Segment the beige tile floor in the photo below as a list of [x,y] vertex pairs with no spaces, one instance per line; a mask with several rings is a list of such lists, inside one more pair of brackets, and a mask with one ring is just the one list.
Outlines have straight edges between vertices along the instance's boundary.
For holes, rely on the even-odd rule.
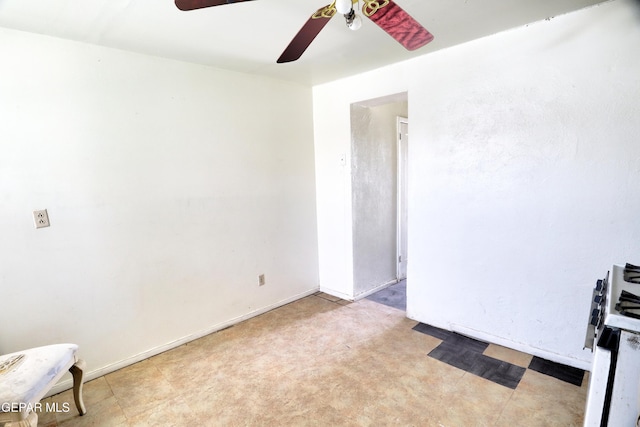
[[[404,312],[367,300],[350,303],[318,293],[146,360],[86,383],[83,391],[88,414],[82,417],[77,415],[70,390],[47,399],[43,403],[70,404],[71,412],[41,413],[39,426],[423,426],[446,427],[490,426],[582,426],[587,378],[581,388],[528,369],[515,391],[447,365],[426,355],[442,341],[411,329],[417,323],[406,318]],[[485,354],[527,367],[531,356],[490,344]]]

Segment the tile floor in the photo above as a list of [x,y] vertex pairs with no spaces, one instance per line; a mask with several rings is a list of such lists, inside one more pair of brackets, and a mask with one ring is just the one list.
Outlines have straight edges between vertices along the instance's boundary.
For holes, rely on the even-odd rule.
[[500,357],[494,357],[486,352],[490,344],[431,326],[419,323],[412,329],[430,335],[443,340],[441,344],[429,353],[429,356],[463,370],[510,388],[516,389],[527,368],[531,369],[580,387],[584,381],[585,371],[533,356],[525,355],[521,359],[520,363],[513,363]]
[[586,395],[587,374],[580,387],[530,369],[532,356],[490,344],[481,349],[483,357],[498,359],[524,370],[516,388],[504,386],[430,356],[446,340],[412,329],[420,324],[405,317],[404,311],[367,299],[352,303],[318,293],[87,383],[83,391],[88,414],[82,417],[77,415],[70,390],[45,400],[50,404],[70,404],[71,412],[41,413],[39,426],[423,426],[446,427],[491,426],[581,426]]
[[401,310],[406,311],[406,279],[399,282],[377,292],[367,297],[367,299],[381,303]]

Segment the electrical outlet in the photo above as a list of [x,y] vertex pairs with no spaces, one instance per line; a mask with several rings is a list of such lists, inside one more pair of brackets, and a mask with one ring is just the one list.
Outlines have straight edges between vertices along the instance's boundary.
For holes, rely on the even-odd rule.
[[33,212],[35,227],[38,228],[49,227],[50,225],[48,214],[46,209],[44,210],[37,210]]
[[259,281],[259,286],[261,286],[265,285],[266,281],[265,283],[265,276],[264,274],[260,274],[258,277]]

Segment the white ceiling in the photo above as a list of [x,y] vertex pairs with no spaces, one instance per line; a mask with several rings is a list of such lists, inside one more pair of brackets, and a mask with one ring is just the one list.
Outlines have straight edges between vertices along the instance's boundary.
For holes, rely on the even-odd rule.
[[552,17],[604,1],[600,0],[394,0],[435,36],[435,40],[417,51],[409,52],[365,17],[362,29],[354,33],[346,28],[343,17],[336,14],[299,61],[276,65],[276,60],[310,15],[331,0],[258,0],[184,12],[177,9],[172,0],[0,0],[0,26],[74,40],[244,72],[260,74],[310,85],[321,83],[348,76],[505,30]]

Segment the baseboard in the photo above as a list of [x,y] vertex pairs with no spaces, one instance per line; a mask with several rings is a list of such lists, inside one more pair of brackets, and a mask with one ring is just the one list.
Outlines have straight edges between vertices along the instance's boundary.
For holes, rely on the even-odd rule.
[[319,290],[322,292],[335,297],[348,301],[354,301],[354,299],[352,295],[345,294],[331,289],[325,288],[321,286]]
[[399,282],[397,279],[395,279],[390,281],[355,296],[337,291],[328,288],[320,287],[320,291],[327,294],[331,295],[344,300],[351,301],[357,301],[367,297],[368,296],[390,286]]
[[399,282],[396,278],[392,280],[376,287],[372,289],[359,294],[355,296],[355,301],[360,300],[369,296],[377,292],[390,286],[398,283]]
[[[128,366],[159,354],[210,334],[224,329],[277,308],[313,294],[319,290],[316,288],[285,299],[278,302],[250,312],[246,314],[212,326],[206,329],[171,342],[148,350],[123,360],[89,372],[85,372],[84,378],[84,382],[87,382]],[[72,388],[73,384],[72,379],[70,378],[56,384],[45,397],[51,396]]]
[[460,334],[486,342],[492,343],[519,351],[548,360],[581,369],[586,370],[591,370],[591,362],[586,360],[582,360],[569,357],[550,352],[521,343],[514,342],[501,337],[496,336],[480,331],[475,330],[461,325],[451,324],[451,330]]

